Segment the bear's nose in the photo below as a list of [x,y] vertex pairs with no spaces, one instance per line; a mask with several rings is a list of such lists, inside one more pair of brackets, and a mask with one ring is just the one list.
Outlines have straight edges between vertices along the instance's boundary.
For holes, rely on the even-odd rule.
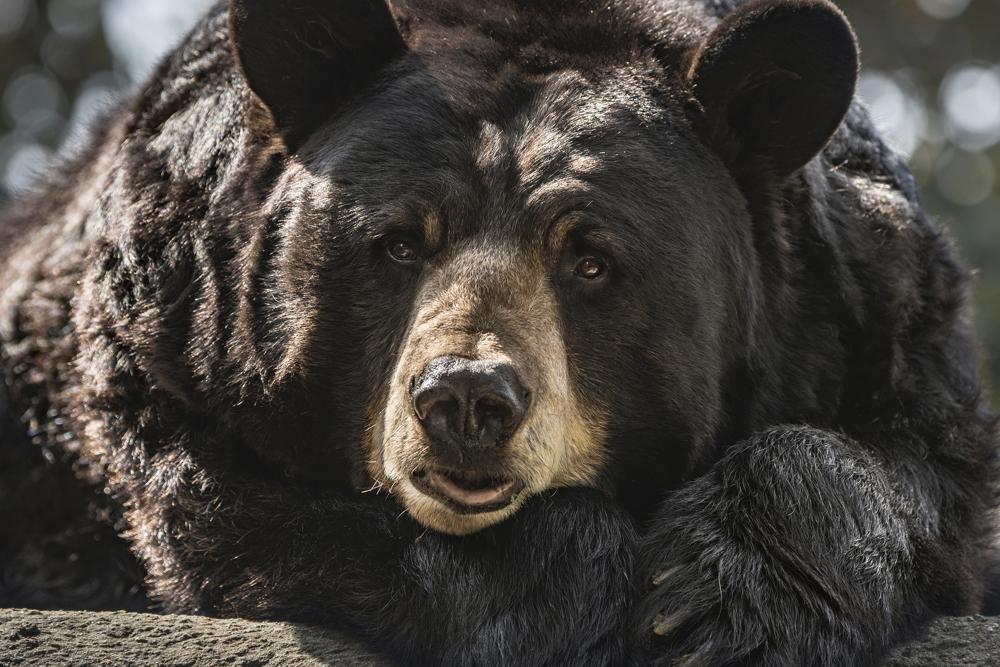
[[415,413],[432,441],[465,449],[494,447],[502,444],[513,434],[524,418],[531,398],[530,392],[523,387],[514,369],[509,364],[475,360],[452,356],[444,356],[432,360],[419,378],[412,383],[412,400]]

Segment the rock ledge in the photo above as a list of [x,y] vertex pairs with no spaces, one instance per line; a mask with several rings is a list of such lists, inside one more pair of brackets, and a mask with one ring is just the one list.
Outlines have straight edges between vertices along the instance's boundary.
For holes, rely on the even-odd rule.
[[[215,665],[232,665],[242,667],[311,667],[325,665],[372,667],[388,664],[362,645],[334,632],[296,624],[123,613],[91,613],[0,610],[0,667],[31,665],[59,667],[96,666],[133,666],[197,667]],[[885,664],[890,667],[959,666],[1000,666],[1000,617],[943,618],[932,625],[924,639],[899,648]]]

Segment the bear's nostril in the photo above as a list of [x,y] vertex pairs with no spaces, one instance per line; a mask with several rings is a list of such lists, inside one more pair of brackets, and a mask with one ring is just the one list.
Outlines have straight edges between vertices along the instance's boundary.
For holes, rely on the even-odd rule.
[[464,413],[461,399],[450,386],[443,386],[438,383],[430,386],[423,386],[414,393],[413,400],[414,410],[419,420],[431,431],[443,433],[462,427],[462,421],[459,417]]
[[518,421],[516,408],[513,404],[502,397],[496,396],[485,396],[476,401],[470,413],[467,432],[477,434],[484,442],[480,444],[492,444],[485,441],[498,439],[504,431],[516,426]]

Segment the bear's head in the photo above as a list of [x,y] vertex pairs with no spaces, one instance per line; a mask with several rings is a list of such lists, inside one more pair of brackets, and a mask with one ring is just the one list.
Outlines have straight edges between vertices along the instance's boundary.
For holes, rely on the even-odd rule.
[[[209,104],[183,127],[195,133],[198,123],[239,123],[242,141],[259,152],[253,176],[235,169],[219,181],[254,178],[255,201],[237,184],[218,202],[253,201],[239,227],[230,221],[233,303],[230,323],[203,325],[226,342],[209,345],[225,362],[188,361],[241,387],[228,422],[266,458],[273,457],[302,478],[328,478],[333,452],[350,452],[355,486],[387,490],[429,528],[460,535],[508,518],[528,496],[561,486],[605,487],[639,513],[711,456],[713,445],[744,430],[751,400],[754,339],[766,318],[764,246],[782,241],[767,216],[769,198],[821,150],[849,108],[857,70],[856,42],[842,14],[826,0],[750,1],[716,24],[701,8],[669,3],[565,1],[476,3],[411,0],[388,6],[381,0],[267,2],[232,0],[229,33],[241,79],[250,91],[241,119],[219,120]],[[175,357],[145,362],[163,386],[181,387]],[[180,358],[199,346],[174,344]],[[146,338],[149,329],[138,326],[126,335]],[[265,162],[263,145],[281,157]],[[195,312],[209,296],[188,301]],[[198,312],[183,321],[197,330]]]

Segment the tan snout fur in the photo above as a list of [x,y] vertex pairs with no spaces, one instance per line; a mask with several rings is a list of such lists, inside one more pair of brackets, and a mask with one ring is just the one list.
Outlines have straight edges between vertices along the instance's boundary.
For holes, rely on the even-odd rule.
[[[369,471],[374,480],[390,489],[418,522],[432,529],[449,534],[468,534],[508,518],[531,495],[558,486],[593,486],[602,463],[603,419],[584,407],[573,387],[554,294],[544,272],[513,250],[483,245],[464,247],[438,268],[428,268],[414,308],[411,324],[385,395],[384,409],[376,413],[369,443]],[[523,483],[525,488],[506,509],[474,515],[458,514],[444,504],[418,491],[409,480],[414,471],[435,465],[425,434],[410,404],[409,385],[434,358],[447,355],[510,364],[534,397],[523,422],[505,446],[502,465],[509,476]]]

